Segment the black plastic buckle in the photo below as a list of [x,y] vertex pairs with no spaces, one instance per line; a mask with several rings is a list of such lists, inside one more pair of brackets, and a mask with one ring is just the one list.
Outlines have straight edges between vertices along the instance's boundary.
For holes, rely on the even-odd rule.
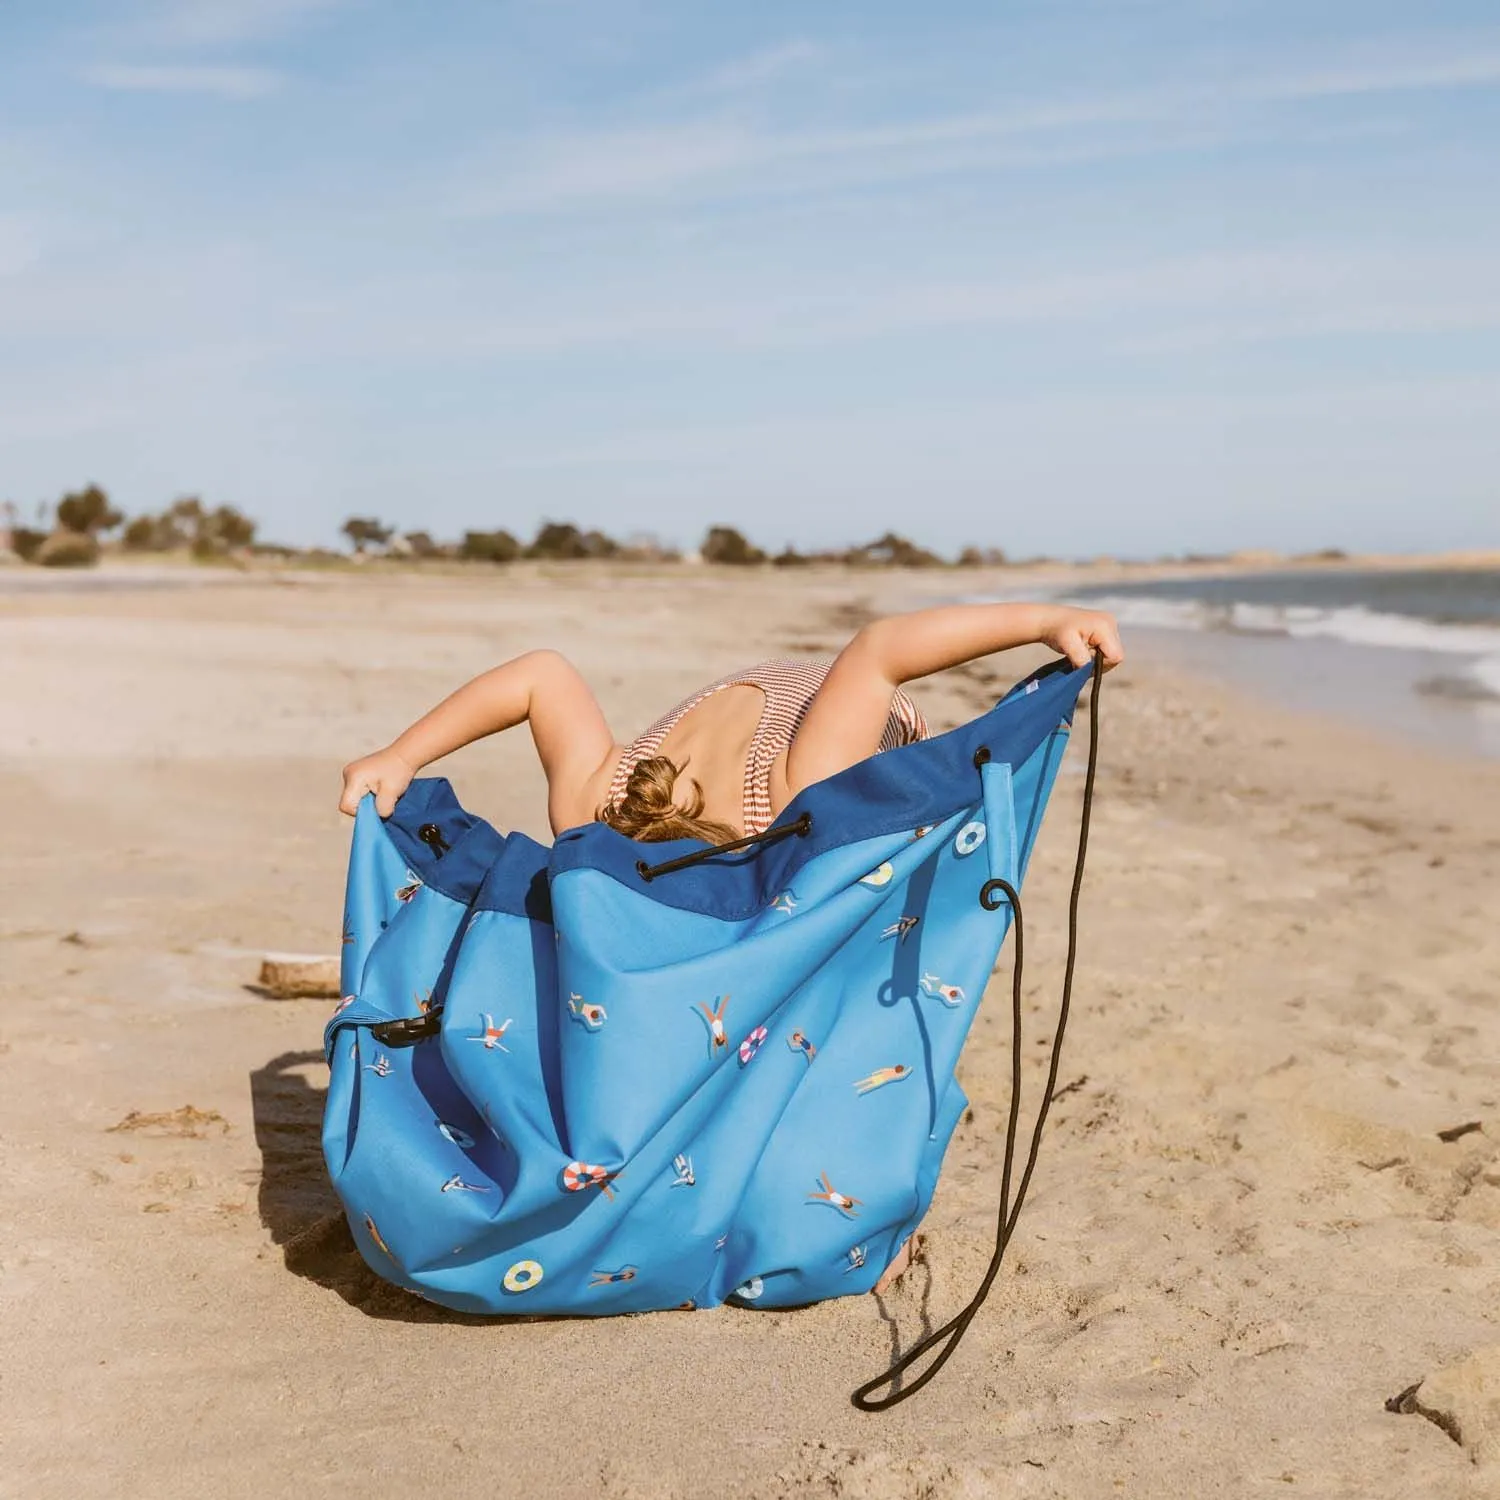
[[392,1020],[374,1025],[370,1028],[372,1037],[382,1044],[397,1048],[411,1046],[440,1032],[442,1009],[435,1009],[416,1016]]
[[451,847],[437,824],[431,822],[420,825],[417,835],[420,841],[427,845],[436,858],[441,858]]

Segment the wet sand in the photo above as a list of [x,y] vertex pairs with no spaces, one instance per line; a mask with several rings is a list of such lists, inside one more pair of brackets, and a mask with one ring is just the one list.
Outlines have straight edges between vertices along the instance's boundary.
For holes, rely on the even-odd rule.
[[[251,576],[211,588],[15,593],[0,599],[0,1307],[6,1417],[0,1495],[853,1496],[1482,1496],[1500,1488],[1439,1426],[1383,1402],[1424,1375],[1500,1338],[1500,766],[1428,753],[1216,687],[1142,645],[1104,688],[1101,777],[1082,913],[1083,946],[1059,1098],[1007,1268],[960,1351],[933,1386],[885,1417],[859,1415],[847,1392],[967,1300],[990,1253],[1009,1065],[1004,956],[961,1063],[974,1111],[955,1136],[916,1264],[893,1292],[777,1314],[731,1309],[608,1320],[505,1324],[450,1315],[380,1284],[355,1255],[321,1164],[322,1002],[269,1001],[252,989],[261,952],[335,948],[349,828],[334,810],[341,761],[382,743],[461,678],[528,647],[554,645],[574,657],[627,737],[691,688],[756,655],[835,648],[862,613],[954,591],[953,577],[581,568],[463,576]],[[1059,982],[1084,744],[1062,775],[1028,880],[1028,1120],[1034,1109]],[[492,822],[546,837],[541,777],[524,733],[465,750],[438,769]],[[916,687],[935,729],[971,716],[1040,658],[1024,651]],[[1445,1143],[1438,1131],[1474,1120],[1483,1127]]]

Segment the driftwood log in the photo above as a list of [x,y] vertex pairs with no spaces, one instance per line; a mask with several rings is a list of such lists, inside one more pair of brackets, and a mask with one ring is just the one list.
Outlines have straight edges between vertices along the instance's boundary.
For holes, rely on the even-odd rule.
[[263,955],[258,982],[271,998],[340,998],[340,963],[337,957],[279,953]]

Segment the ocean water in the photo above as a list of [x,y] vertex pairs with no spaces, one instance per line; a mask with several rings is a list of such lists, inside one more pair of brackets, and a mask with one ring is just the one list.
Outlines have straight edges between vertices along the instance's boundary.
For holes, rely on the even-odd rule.
[[1125,633],[1154,649],[1245,682],[1295,707],[1314,708],[1466,753],[1500,756],[1500,569],[1301,570],[1106,584],[1070,589],[1058,597],[1115,613]]

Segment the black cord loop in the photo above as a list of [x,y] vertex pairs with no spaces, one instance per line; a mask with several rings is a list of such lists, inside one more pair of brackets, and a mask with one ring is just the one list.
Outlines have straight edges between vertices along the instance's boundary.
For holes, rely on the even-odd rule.
[[763,832],[709,847],[653,866],[638,858],[635,869],[642,880],[648,882],[659,876],[701,863],[721,854],[746,848],[758,844],[769,844],[790,836],[805,837],[812,829],[812,818],[810,813],[805,812],[790,824],[771,828]]
[[[1048,1075],[1032,1132],[1026,1163],[1012,1204],[1010,1194],[1020,1110],[1022,1039],[1023,916],[1019,894],[1009,882],[993,878],[983,885],[979,899],[988,910],[997,910],[1003,897],[1013,912],[1015,946],[1012,981],[1012,1054],[1011,1091],[994,1253],[984,1276],[971,1301],[950,1321],[918,1343],[879,1376],[860,1385],[851,1395],[852,1405],[865,1412],[885,1411],[914,1395],[933,1378],[952,1355],[985,1300],[999,1272],[1038,1159],[1042,1133],[1057,1082],[1062,1044],[1069,1012],[1077,954],[1078,917],[1097,768],[1100,686],[1103,673],[1103,652],[1095,650],[1089,708],[1090,739],[1075,867],[1068,908],[1068,943],[1060,1006],[1052,1044]],[[940,1352],[911,1383],[877,1399],[872,1393],[895,1382],[916,1361],[940,1344]]]

